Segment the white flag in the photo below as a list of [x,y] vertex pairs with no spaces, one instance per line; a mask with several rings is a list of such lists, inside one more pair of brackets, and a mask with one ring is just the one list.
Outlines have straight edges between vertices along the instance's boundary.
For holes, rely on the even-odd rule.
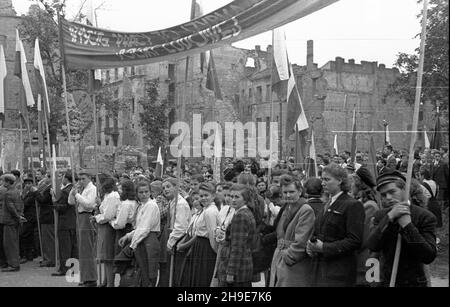
[[429,138],[428,137],[426,130],[424,132],[425,148],[429,148],[428,149],[431,147]]
[[0,45],[0,113],[5,113],[5,100],[6,102],[4,83],[5,85],[5,81],[7,74],[7,69],[5,56],[4,52],[3,45]]
[[334,141],[334,146],[335,154],[337,155],[339,154],[338,145],[338,136],[336,133]]

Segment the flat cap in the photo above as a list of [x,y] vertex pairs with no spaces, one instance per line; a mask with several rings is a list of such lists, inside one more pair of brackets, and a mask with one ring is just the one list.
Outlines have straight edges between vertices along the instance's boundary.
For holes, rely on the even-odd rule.
[[93,170],[89,169],[81,169],[78,173],[79,176],[83,175],[87,175],[88,176],[93,177],[95,173]]
[[383,185],[394,182],[398,180],[402,180],[402,181],[406,182],[406,178],[403,175],[403,174],[395,170],[388,170],[384,172],[377,178],[377,190],[379,190]]

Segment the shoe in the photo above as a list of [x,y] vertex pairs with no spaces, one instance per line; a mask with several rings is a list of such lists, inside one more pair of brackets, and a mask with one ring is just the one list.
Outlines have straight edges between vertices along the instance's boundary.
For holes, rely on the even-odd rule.
[[0,265],[0,269],[4,269],[8,268],[8,265],[6,264],[2,264],[4,265]]
[[20,267],[10,267],[2,269],[2,272],[6,272],[4,273],[11,272],[15,272],[20,271]]
[[24,264],[28,262],[29,260],[25,258],[21,258],[23,259],[20,259],[20,264]]
[[95,281],[87,281],[89,282],[85,282],[83,286],[86,287],[97,287],[97,282]]
[[66,273],[62,272],[55,272],[57,273],[52,273],[51,276],[54,277],[61,277],[66,275]]

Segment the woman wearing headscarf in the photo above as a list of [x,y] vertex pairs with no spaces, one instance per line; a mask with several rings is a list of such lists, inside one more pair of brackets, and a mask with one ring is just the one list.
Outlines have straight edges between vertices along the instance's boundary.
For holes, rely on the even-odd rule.
[[218,217],[219,213],[218,209],[214,203],[215,187],[209,183],[202,183],[199,189],[200,199],[200,203],[202,207],[193,218],[192,229],[192,238],[187,242],[179,244],[178,249],[182,251],[191,248],[190,254],[187,258],[182,278],[181,286],[186,287],[209,287],[213,276],[217,254],[217,243],[215,239],[215,232],[218,225]]
[[113,178],[105,178],[101,187],[103,198],[99,207],[99,212],[100,213],[91,218],[98,224],[97,231],[97,258],[104,263],[106,284],[107,287],[114,287],[114,273],[113,264],[116,250],[115,246],[116,240],[116,233],[114,229],[110,224],[116,217],[117,212],[120,205],[120,195],[115,189],[116,185]]
[[356,282],[356,267],[357,261],[356,256],[361,246],[363,238],[365,213],[362,204],[348,195],[350,189],[348,176],[346,170],[335,164],[331,164],[323,169],[322,177],[324,192],[329,194],[329,199],[325,204],[323,214],[319,214],[316,220],[314,236],[307,244],[307,253],[312,257],[313,269],[312,275],[313,279],[313,285],[321,287],[345,287],[354,286]]
[[219,282],[219,287],[252,287],[253,265],[252,252],[254,249],[256,230],[256,225],[254,216],[248,207],[252,201],[252,196],[248,186],[236,184],[231,187],[230,193],[231,205],[235,211],[232,221],[226,230],[225,239],[223,242],[223,246],[218,257],[217,275]]
[[354,198],[360,201],[363,205],[365,213],[363,243],[361,248],[357,256],[357,277],[356,286],[371,286],[366,279],[366,273],[369,267],[366,265],[367,260],[371,258],[378,258],[378,256],[370,251],[364,244],[370,233],[370,223],[375,214],[380,208],[377,202],[376,193],[375,189],[376,185],[375,179],[367,168],[361,166],[353,176],[351,191]]

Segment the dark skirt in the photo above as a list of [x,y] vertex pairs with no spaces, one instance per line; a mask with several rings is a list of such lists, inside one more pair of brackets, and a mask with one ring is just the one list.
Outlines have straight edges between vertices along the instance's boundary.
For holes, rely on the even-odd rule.
[[118,241],[127,234],[133,231],[133,227],[131,224],[127,224],[124,229],[116,230],[115,235],[115,241],[114,246],[115,250],[114,251],[114,255],[117,256],[123,249],[123,247],[120,247]]
[[98,224],[97,231],[97,258],[101,261],[113,261],[115,257],[115,252],[116,250],[115,245],[116,235],[116,231],[108,224]]
[[189,256],[187,256],[184,266],[182,269],[181,284],[182,287],[210,287],[214,271],[217,255],[211,247],[209,239],[205,238],[197,237],[193,245]]
[[159,241],[157,237],[157,233],[151,232],[143,241],[138,244],[135,251],[135,255],[136,261],[141,272],[142,280],[142,286],[149,286],[149,280],[154,280],[155,283],[158,273],[159,265],[160,249],[160,245]]

